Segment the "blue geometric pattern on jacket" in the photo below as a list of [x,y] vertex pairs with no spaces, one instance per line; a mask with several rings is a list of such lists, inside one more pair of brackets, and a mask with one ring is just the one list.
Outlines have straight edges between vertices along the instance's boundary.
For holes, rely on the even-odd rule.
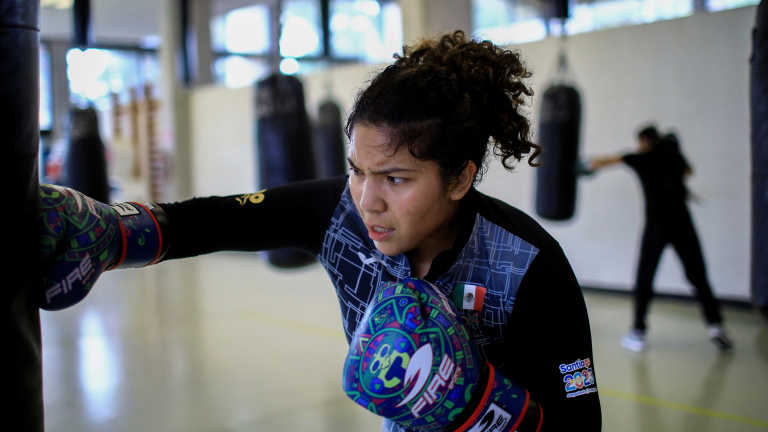
[[[498,368],[507,363],[500,348],[504,342],[508,318],[513,309],[518,290],[527,270],[538,252],[537,248],[477,214],[472,232],[469,239],[449,271],[439,276],[435,284],[449,296],[455,284],[462,283],[483,286],[486,290],[482,311],[462,311],[472,341],[475,345],[481,358],[488,361]],[[329,225],[318,259],[329,275],[336,289],[340,304],[342,319],[348,342],[352,339],[355,329],[362,318],[375,290],[382,282],[399,281],[411,275],[410,264],[405,255],[387,256],[377,250],[354,204],[347,185]],[[385,418],[382,425],[382,432],[409,432],[409,430]]]
[[[488,360],[498,368],[504,366],[505,360],[494,347],[503,342],[506,335],[506,321],[513,309],[517,292],[528,268],[538,252],[537,248],[477,214],[472,233],[450,270],[439,276],[435,284],[449,295],[454,285],[459,283],[476,284],[487,288],[482,312],[462,311],[472,339],[484,360]],[[344,192],[328,227],[318,259],[329,275],[336,289],[347,339],[351,339],[376,287],[386,281],[399,281],[411,275],[410,264],[404,254],[389,257],[377,250],[354,204],[348,186]]]

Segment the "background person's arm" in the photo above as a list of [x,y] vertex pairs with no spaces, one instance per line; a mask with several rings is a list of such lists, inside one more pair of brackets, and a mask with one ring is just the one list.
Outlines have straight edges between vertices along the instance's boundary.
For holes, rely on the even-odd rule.
[[623,156],[617,155],[602,157],[598,158],[594,158],[588,161],[586,165],[588,169],[592,171],[596,171],[605,167],[616,165],[623,162]]

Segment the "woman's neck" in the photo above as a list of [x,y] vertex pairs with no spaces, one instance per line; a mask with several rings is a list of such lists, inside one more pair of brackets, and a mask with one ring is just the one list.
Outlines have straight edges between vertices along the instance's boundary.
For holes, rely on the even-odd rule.
[[446,219],[446,223],[432,235],[413,250],[405,253],[410,263],[411,273],[413,277],[424,278],[429,272],[433,260],[442,252],[451,248],[453,245],[459,230],[459,214],[458,209],[459,205],[455,205],[451,213]]

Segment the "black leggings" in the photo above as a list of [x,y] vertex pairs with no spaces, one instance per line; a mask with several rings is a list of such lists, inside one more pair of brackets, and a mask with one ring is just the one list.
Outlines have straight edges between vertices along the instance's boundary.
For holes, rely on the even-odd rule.
[[668,219],[663,222],[656,222],[652,219],[647,219],[642,241],[640,257],[637,273],[635,292],[635,317],[634,328],[640,330],[646,330],[645,319],[650,301],[653,296],[653,281],[661,254],[667,244],[671,242],[684,266],[686,277],[695,288],[697,296],[702,303],[704,316],[707,323],[720,323],[722,319],[720,313],[718,301],[714,298],[707,278],[705,265],[697,235],[692,223],[689,213],[686,211],[673,220]]

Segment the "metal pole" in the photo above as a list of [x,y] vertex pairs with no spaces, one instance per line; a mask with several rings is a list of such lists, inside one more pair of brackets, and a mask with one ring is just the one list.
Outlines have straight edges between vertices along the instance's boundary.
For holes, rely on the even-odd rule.
[[270,34],[270,60],[272,72],[277,74],[279,71],[279,66],[282,59],[280,52],[280,39],[282,32],[282,25],[280,19],[282,12],[282,0],[273,0],[271,11]]
[[323,53],[324,57],[330,59],[331,55],[331,41],[330,18],[330,0],[320,0],[321,12],[321,16],[323,39]]
[[181,81],[185,86],[189,86],[193,82],[193,77],[191,72],[193,59],[191,56],[189,39],[190,27],[190,7],[189,0],[179,0],[180,28],[180,36],[181,66],[180,77]]
[[73,13],[73,32],[74,40],[73,42],[75,46],[83,48],[87,47],[93,43],[91,16],[90,0],[74,0],[72,9]]

